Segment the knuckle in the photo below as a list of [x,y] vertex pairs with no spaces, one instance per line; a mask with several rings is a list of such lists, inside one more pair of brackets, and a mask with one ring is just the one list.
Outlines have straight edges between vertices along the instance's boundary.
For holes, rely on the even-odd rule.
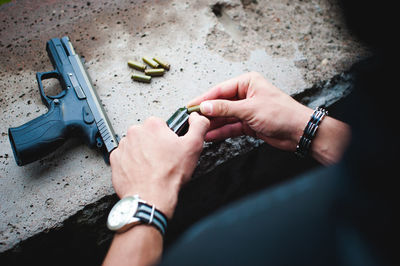
[[158,119],[158,118],[154,116],[150,116],[146,121],[151,122],[149,123],[153,123],[157,121]]
[[199,122],[202,123],[203,126],[207,128],[211,127],[210,126],[210,120],[208,119],[204,116],[199,116]]
[[223,116],[227,114],[229,112],[229,108],[227,104],[225,104],[227,103],[222,101],[217,104],[216,105],[216,113]]
[[160,125],[160,124],[162,120],[159,118],[152,116],[150,117],[145,121],[145,125],[151,126],[151,127]]
[[222,92],[222,87],[221,86],[217,86],[215,89],[215,93],[217,98],[220,98],[223,93]]
[[123,137],[120,141],[118,145],[118,148],[115,150],[119,150],[119,148],[124,146],[125,145],[126,145],[127,138],[125,137]]
[[249,76],[252,78],[259,78],[263,76],[258,72],[254,71],[250,71],[252,72],[249,72]]
[[252,80],[252,81],[259,82],[265,80],[264,76],[261,74],[257,72],[251,72],[249,77],[249,81]]
[[201,125],[201,126],[205,126],[209,127],[210,123],[209,119],[206,117],[202,115],[200,115],[196,112],[194,112],[189,115],[191,116],[190,119],[191,121],[188,122],[193,123],[197,123]]
[[[134,125],[133,125],[129,127],[127,131],[127,136],[134,135],[136,132],[138,128],[138,126]],[[122,141],[123,142],[125,138],[122,138],[120,142],[120,145]]]

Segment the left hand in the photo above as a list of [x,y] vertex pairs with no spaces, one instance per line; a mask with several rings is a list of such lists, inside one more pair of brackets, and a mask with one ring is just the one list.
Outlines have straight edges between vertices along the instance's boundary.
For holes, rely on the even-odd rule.
[[196,113],[191,113],[189,121],[189,129],[185,136],[179,137],[169,129],[165,121],[158,118],[150,118],[145,121],[143,125],[138,125],[132,126],[128,129],[126,137],[122,138],[117,149],[112,152],[110,156],[110,162],[112,170],[112,181],[115,191],[120,198],[137,194],[144,200],[150,204],[153,204],[170,219],[173,215],[177,201],[178,193],[181,186],[189,180],[197,164],[198,159],[203,148],[204,137],[209,127],[209,120],[203,116]]

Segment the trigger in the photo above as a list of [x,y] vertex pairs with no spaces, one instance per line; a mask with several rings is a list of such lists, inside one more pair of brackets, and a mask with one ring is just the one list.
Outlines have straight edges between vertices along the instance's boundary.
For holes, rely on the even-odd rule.
[[83,119],[85,123],[89,124],[93,123],[94,119],[94,117],[91,111],[88,106],[84,106],[82,109]]

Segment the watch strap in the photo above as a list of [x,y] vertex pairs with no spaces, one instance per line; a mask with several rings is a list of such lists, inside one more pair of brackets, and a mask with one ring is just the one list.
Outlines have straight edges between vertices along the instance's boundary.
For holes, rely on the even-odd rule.
[[147,205],[149,204],[143,202],[139,202],[138,208],[135,217],[139,218],[143,223],[146,223],[155,227],[163,234],[161,235],[165,235],[166,230],[167,226],[167,219],[165,215],[158,210],[156,209],[154,205]]
[[163,213],[156,209],[154,205],[152,205],[152,206],[145,203],[141,203],[143,204],[139,204],[138,210],[142,210],[146,212],[151,214],[153,211],[154,215],[154,218],[156,218],[165,226],[163,227],[167,227],[167,219],[165,215]]

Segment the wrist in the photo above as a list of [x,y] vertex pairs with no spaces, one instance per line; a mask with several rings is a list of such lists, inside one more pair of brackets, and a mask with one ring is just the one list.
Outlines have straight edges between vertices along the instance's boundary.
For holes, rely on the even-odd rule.
[[308,121],[301,137],[296,147],[296,151],[295,154],[300,157],[303,157],[308,154],[311,149],[312,143],[318,131],[321,122],[327,114],[328,112],[324,109],[319,107],[314,110],[314,111],[311,116],[309,121]]
[[148,200],[144,198],[145,196],[144,194],[143,198],[150,204],[154,204],[157,208],[159,210],[166,216],[169,220],[172,219],[176,206],[177,202],[177,193],[170,193],[172,194],[165,197],[153,197],[148,199]]
[[296,146],[296,154],[303,158],[306,154],[310,154],[316,160],[325,165],[333,164],[339,161],[343,154],[350,140],[351,134],[350,128],[347,124],[328,116],[326,110],[319,108],[313,110],[309,109],[309,111],[304,113],[301,119],[298,120],[299,122],[296,135],[297,135]]
[[109,265],[155,265],[161,257],[163,244],[163,238],[156,228],[144,224],[136,226],[125,232],[120,234],[115,234],[111,246],[103,264],[104,266]]
[[107,226],[110,230],[115,231],[119,233],[123,233],[135,226],[140,224],[144,224],[149,225],[155,228],[164,236],[168,225],[168,219],[163,212],[162,212],[154,205],[147,202],[138,195],[134,195],[132,196],[128,196],[121,199],[114,205],[110,212],[108,216],[107,222]]
[[148,190],[134,189],[127,192],[120,198],[123,198],[129,196],[138,195],[145,201],[150,205],[153,205],[160,211],[169,219],[171,219],[173,215],[177,202],[178,192],[172,189],[169,190],[165,188],[163,189],[156,189],[149,187],[150,191]]
[[301,105],[303,106],[294,112],[293,111],[294,118],[293,116],[293,121],[295,121],[294,125],[292,129],[291,140],[292,138],[292,150],[295,151],[300,139],[304,133],[304,130],[306,126],[309,121],[312,114],[313,114],[314,110],[306,106]]
[[326,117],[325,121],[321,125],[311,147],[311,156],[324,165],[330,165],[336,163],[340,160],[348,145],[350,141],[351,137],[351,130],[350,126],[345,123],[335,119],[331,117]]

